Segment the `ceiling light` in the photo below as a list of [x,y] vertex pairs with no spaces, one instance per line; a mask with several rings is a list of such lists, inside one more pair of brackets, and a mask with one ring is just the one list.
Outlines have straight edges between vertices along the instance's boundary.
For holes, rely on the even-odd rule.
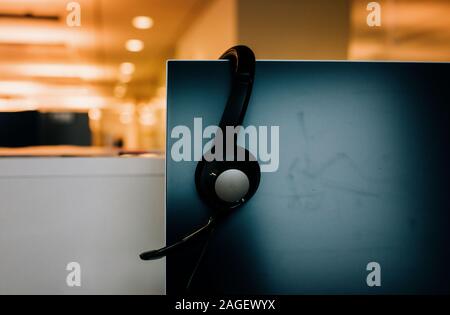
[[133,52],[138,52],[143,50],[144,46],[144,45],[143,41],[136,39],[131,39],[127,41],[125,46],[128,51]]
[[132,75],[134,73],[135,69],[135,67],[133,63],[127,62],[125,62],[120,64],[120,70],[121,74],[126,75]]
[[137,16],[133,18],[132,23],[135,28],[140,29],[149,29],[153,26],[154,22],[153,19],[147,16]]
[[30,77],[37,78],[41,77],[62,78],[80,78],[86,80],[90,80],[94,81],[99,80],[105,80],[114,79],[117,75],[117,68],[112,66],[100,66],[92,64],[65,64],[61,63],[57,64],[33,63],[20,63],[16,62],[8,63],[2,61],[0,64],[0,74],[15,77]]
[[45,86],[41,84],[33,82],[11,81],[0,81],[0,95],[17,96],[29,95],[33,95],[41,93],[45,90]]

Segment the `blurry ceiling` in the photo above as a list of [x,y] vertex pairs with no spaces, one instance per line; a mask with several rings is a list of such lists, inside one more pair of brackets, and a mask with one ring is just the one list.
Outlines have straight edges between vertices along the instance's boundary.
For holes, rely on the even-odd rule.
[[[0,0],[0,110],[14,110],[18,108],[62,109],[73,108],[84,110],[94,107],[116,106],[115,102],[146,101],[156,95],[165,82],[165,60],[172,57],[178,40],[212,0],[77,0],[81,7],[81,27],[69,27],[65,20],[69,13],[66,9],[69,0]],[[450,59],[450,0],[381,0],[382,27],[369,27],[366,22],[368,0],[349,0],[351,4],[351,30],[348,57],[352,59],[421,60],[441,61]],[[130,82],[121,82],[119,67],[122,62],[131,62],[136,66]],[[153,28],[140,30],[133,27],[132,20],[134,16],[150,16],[154,22]],[[129,39],[142,39],[145,47],[142,52],[128,52],[125,48],[125,42]],[[257,15],[258,9],[251,13]]]
[[377,1],[381,6],[381,27],[368,27],[366,20],[368,13],[366,6],[371,1],[361,0],[353,0],[352,11],[352,30],[349,54],[350,59],[405,60],[434,61],[450,61],[450,0],[385,0]]
[[[157,88],[164,85],[165,59],[172,57],[174,46],[178,38],[194,17],[196,12],[207,4],[208,0],[77,0],[81,7],[81,27],[71,27],[67,25],[66,18],[69,13],[65,6],[71,1],[57,0],[1,0],[0,5],[0,106],[2,99],[12,101],[27,94],[33,96],[31,101],[39,100],[51,108],[53,103],[70,101],[70,97],[77,98],[83,103],[82,97],[86,97],[85,107],[96,105],[95,97],[112,97],[119,78],[119,65],[123,62],[135,63],[135,71],[131,80],[127,85],[127,97],[137,100],[150,98],[156,92]],[[153,28],[140,30],[133,27],[132,20],[134,16],[150,16],[154,22]],[[125,41],[136,38],[144,41],[144,49],[140,52],[128,52],[125,48]],[[57,96],[65,98],[59,100]],[[23,104],[23,100],[17,100]]]

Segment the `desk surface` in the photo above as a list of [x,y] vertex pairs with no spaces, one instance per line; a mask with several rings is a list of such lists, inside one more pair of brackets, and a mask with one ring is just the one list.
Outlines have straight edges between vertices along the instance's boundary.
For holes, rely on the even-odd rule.
[[[137,257],[141,251],[162,246],[165,238],[164,189],[164,160],[149,158],[70,158],[29,157],[25,158],[0,158],[0,294],[165,294],[165,261],[143,262]],[[65,269],[70,262],[78,262],[81,267],[81,287],[69,287],[65,281],[70,272]]]

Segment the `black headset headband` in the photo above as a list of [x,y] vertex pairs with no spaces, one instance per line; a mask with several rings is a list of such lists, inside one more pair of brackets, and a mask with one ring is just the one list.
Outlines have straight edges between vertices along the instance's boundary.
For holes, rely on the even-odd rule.
[[[219,125],[223,132],[226,132],[226,126],[238,126],[242,124],[251,95],[255,71],[255,56],[251,49],[245,46],[235,46],[226,51],[220,58],[231,61],[232,67],[231,91]],[[146,252],[141,254],[140,259],[147,260],[157,259],[165,256],[170,252],[196,238],[207,231],[211,231],[216,221],[216,217],[211,217],[207,224],[203,226],[174,244],[159,249]],[[198,162],[203,163],[204,161]]]
[[238,126],[242,124],[251,95],[255,72],[255,56],[252,50],[246,46],[241,45],[230,48],[219,59],[229,60],[232,65],[231,89],[228,100],[219,125],[224,133],[226,126]]

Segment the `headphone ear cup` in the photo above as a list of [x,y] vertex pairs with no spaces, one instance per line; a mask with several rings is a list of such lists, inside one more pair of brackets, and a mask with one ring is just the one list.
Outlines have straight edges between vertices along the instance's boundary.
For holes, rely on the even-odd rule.
[[[201,199],[209,206],[218,210],[230,209],[238,207],[250,199],[256,191],[259,185],[261,175],[260,172],[260,167],[254,156],[247,150],[236,145],[235,150],[234,159],[230,161],[208,161],[204,158],[198,163],[195,174],[195,181],[197,190]],[[238,160],[237,157],[245,157],[245,160]]]

